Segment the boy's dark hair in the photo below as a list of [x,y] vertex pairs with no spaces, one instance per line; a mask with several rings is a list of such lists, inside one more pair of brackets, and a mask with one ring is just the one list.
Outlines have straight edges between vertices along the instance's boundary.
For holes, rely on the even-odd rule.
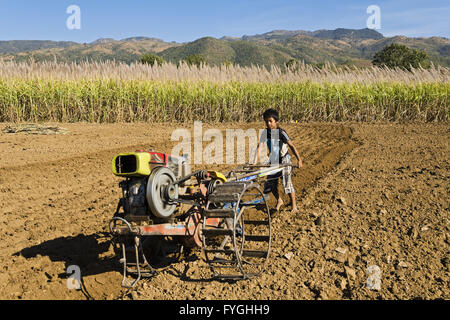
[[264,112],[263,116],[264,120],[268,120],[267,119],[272,117],[274,120],[278,122],[279,120],[279,114],[277,110],[273,109],[268,109]]

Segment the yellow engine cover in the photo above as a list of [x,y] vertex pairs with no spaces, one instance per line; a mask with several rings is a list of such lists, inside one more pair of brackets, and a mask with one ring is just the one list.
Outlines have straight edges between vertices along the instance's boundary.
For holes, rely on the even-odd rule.
[[221,173],[216,171],[208,171],[209,174],[213,177],[220,180],[225,183],[226,181],[227,183],[227,180],[225,176]]
[[151,156],[148,152],[131,152],[127,153],[122,153],[117,155],[113,158],[112,165],[112,170],[115,176],[119,176],[138,177],[149,176],[151,172],[150,164]]

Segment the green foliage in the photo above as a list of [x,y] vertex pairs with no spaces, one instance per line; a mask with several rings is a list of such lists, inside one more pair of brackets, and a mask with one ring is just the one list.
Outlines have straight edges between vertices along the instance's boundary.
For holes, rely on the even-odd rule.
[[269,83],[236,81],[221,83],[202,81],[151,81],[104,79],[76,80],[34,79],[0,79],[0,122],[41,122],[50,121],[75,122],[79,121],[98,122],[132,122],[136,121],[165,122],[169,121],[190,122],[197,120],[207,122],[235,121],[244,122],[259,121],[263,110],[268,107],[275,104],[286,120],[313,121],[449,121],[448,93],[450,89],[450,84],[445,82],[427,83],[345,83],[283,82]]
[[164,62],[165,64],[165,60],[157,55],[153,54],[145,54],[141,57],[140,62],[143,64],[150,64],[152,67],[156,62],[160,67]]
[[199,55],[206,59],[206,63],[210,66],[220,66],[226,61],[235,62],[234,57],[236,53],[234,51],[226,41],[222,41],[211,37],[205,37],[189,43],[169,48],[161,52],[160,55],[168,61],[175,63],[183,60],[190,55]]
[[190,66],[194,65],[198,67],[205,65],[206,65],[206,59],[202,56],[198,54],[191,54],[184,58],[184,61]]
[[231,61],[227,60],[221,65],[224,66],[226,67],[224,68],[229,68],[231,66],[236,65]]
[[296,59],[291,59],[284,65],[289,69],[294,69],[299,63],[300,62]]
[[326,66],[325,62],[320,62],[318,63],[313,63],[312,65],[318,69],[322,69],[321,70],[326,68]]
[[380,51],[375,54],[372,63],[377,66],[386,66],[390,68],[394,68],[397,67],[411,71],[411,67],[415,68],[419,68],[420,66],[424,68],[429,68],[430,66],[428,54],[424,51],[415,49],[411,49],[404,45],[394,43],[390,45],[385,47]]

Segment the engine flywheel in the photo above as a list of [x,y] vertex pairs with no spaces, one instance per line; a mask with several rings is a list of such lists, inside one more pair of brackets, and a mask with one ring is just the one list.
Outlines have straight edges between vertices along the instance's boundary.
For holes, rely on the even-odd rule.
[[176,181],[174,173],[168,167],[159,167],[152,170],[152,172],[149,177],[147,185],[146,196],[150,209],[154,215],[160,218],[168,218],[172,215],[176,208],[176,203],[170,201],[178,198],[178,188],[170,184]]

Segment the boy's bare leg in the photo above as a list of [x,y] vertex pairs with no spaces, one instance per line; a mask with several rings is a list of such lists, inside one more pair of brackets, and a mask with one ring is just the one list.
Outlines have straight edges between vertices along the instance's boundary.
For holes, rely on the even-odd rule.
[[281,207],[284,203],[281,197],[280,196],[277,188],[274,188],[272,191],[273,194],[276,200],[277,200],[276,211],[279,211]]
[[291,213],[296,213],[298,212],[297,203],[296,205],[296,200],[295,191],[290,193],[289,194],[291,199],[292,207]]

